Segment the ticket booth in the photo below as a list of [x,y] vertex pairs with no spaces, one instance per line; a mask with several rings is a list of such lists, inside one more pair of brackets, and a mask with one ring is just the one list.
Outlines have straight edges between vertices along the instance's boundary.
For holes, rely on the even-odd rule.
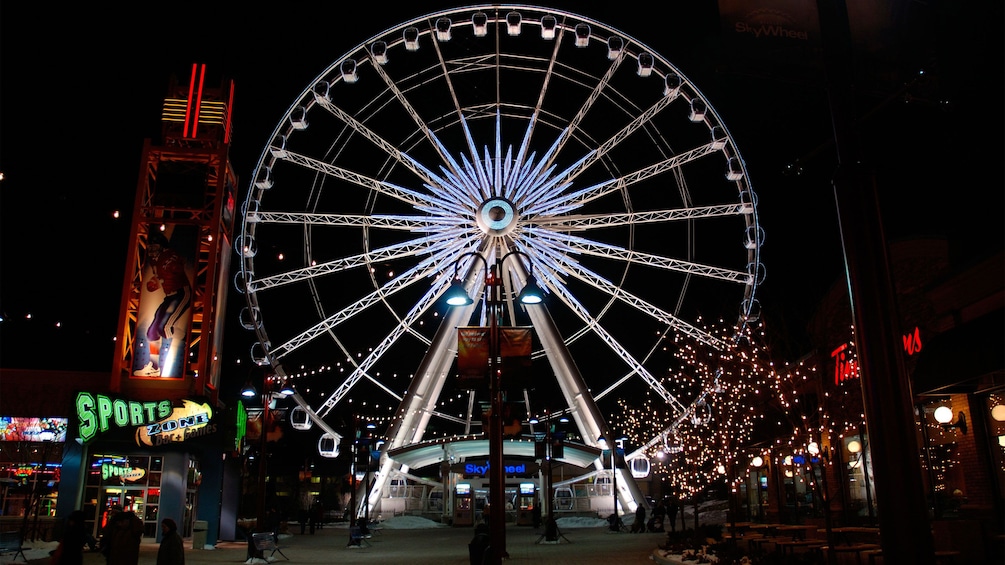
[[517,525],[534,525],[534,508],[536,503],[535,498],[536,485],[532,482],[520,482],[518,490],[516,503],[517,513]]
[[474,519],[474,513],[473,492],[470,483],[458,482],[455,487],[453,522],[453,526],[472,526]]

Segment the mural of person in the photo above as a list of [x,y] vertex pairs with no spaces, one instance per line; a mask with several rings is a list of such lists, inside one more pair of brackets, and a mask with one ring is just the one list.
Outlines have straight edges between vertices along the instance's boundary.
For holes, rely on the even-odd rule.
[[[147,324],[145,328],[139,327],[140,338],[136,350],[133,375],[147,377],[160,376],[181,377],[184,355],[184,346],[193,298],[193,290],[188,271],[186,259],[159,229],[152,228],[147,239],[145,273],[149,274],[143,283],[144,290],[140,305],[141,311],[148,312],[152,310],[152,314],[142,315],[141,324]],[[152,308],[151,303],[156,304],[156,309]]]

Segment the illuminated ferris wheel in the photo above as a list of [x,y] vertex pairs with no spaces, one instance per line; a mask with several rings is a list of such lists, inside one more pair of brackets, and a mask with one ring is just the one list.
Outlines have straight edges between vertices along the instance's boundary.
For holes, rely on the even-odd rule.
[[[727,341],[703,328],[702,319],[721,316],[739,328],[758,315],[755,293],[763,273],[759,257],[763,236],[744,162],[725,124],[699,89],[670,62],[638,40],[593,19],[558,10],[522,5],[481,5],[436,12],[402,23],[357,45],[314,78],[281,118],[254,171],[235,248],[241,259],[236,284],[247,300],[241,323],[256,334],[253,360],[284,375],[321,362],[342,367],[322,402],[304,406],[318,422],[359,386],[375,387],[401,402],[387,448],[421,441],[431,418],[459,423],[463,418],[440,411],[437,403],[457,355],[456,327],[484,323],[484,307],[448,310],[441,299],[456,276],[474,297],[484,289],[475,252],[491,263],[511,254],[499,274],[511,324],[533,326],[536,336],[532,357],[552,376],[586,444],[595,445],[605,425],[596,401],[623,390],[659,395],[672,414],[685,414],[700,398],[677,398],[663,386],[668,350],[687,342],[723,349]],[[547,294],[544,305],[523,308],[513,299],[532,276]],[[411,362],[412,375],[399,377],[402,362]]]

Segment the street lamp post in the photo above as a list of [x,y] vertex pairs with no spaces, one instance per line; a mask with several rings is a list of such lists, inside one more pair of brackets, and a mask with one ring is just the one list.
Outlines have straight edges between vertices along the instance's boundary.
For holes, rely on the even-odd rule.
[[611,531],[618,531],[619,529],[618,499],[617,490],[616,455],[616,444],[611,445],[611,461],[612,479],[611,483],[613,502],[613,514],[615,518],[612,522],[611,527]]
[[[366,423],[364,434],[360,427],[358,415],[353,414],[353,420],[352,461],[350,467],[351,492],[350,497],[350,537],[347,547],[352,548],[362,547],[363,539],[370,537],[369,524],[370,519],[369,506],[370,472],[373,439],[372,432],[376,427],[373,423]],[[358,512],[357,493],[360,489],[358,476],[360,472],[359,465],[363,465],[363,498],[362,502],[365,506],[361,520],[357,516]]]
[[266,497],[267,473],[267,435],[271,420],[269,405],[271,399],[269,393],[269,378],[266,378],[262,396],[262,401],[263,405],[262,409],[259,454],[258,477],[258,493],[256,525],[256,529],[260,532],[266,532]]
[[[268,431],[272,424],[272,405],[276,398],[284,398],[294,392],[284,381],[281,388],[277,390],[277,377],[273,375],[267,375],[263,380],[261,399],[262,403],[261,430],[259,440],[258,484],[257,499],[256,529],[260,532],[267,532],[266,515],[267,455]],[[243,398],[254,398],[258,394],[250,383],[240,392]]]
[[356,478],[358,459],[359,440],[357,436],[356,419],[354,415],[353,419],[354,427],[352,435],[351,454],[352,458],[350,466],[350,480],[351,488],[350,493],[349,522],[349,540],[347,544],[349,548],[359,547],[361,543],[357,526],[357,503],[356,495],[358,486]]
[[757,499],[758,509],[757,513],[758,521],[763,522],[764,520],[761,481],[761,468],[764,463],[763,458],[759,455],[752,458],[752,465],[755,469],[755,487],[757,495]]
[[[565,432],[560,430],[555,430],[551,420],[550,411],[546,410],[543,423],[545,427],[544,441],[542,442],[543,448],[540,452],[541,456],[545,482],[544,487],[545,491],[543,503],[547,510],[544,539],[548,542],[556,542],[559,535],[554,505],[553,470],[553,458],[564,456],[564,442]],[[530,422],[535,425],[539,421],[535,419]],[[558,422],[568,421],[563,417]]]
[[366,537],[370,537],[371,534],[369,530],[370,520],[370,494],[371,484],[370,473],[374,455],[374,446],[379,447],[380,443],[373,437],[376,426],[371,421],[364,426],[366,430],[365,435],[361,440],[364,448],[364,455],[363,460],[365,460],[364,477],[364,486],[363,491],[365,494],[364,503],[363,524],[361,528],[361,533]]
[[[501,378],[501,372],[498,358],[500,354],[498,318],[501,314],[502,301],[502,285],[501,270],[504,260],[514,254],[526,254],[514,249],[499,258],[491,266],[487,259],[478,252],[463,253],[454,263],[454,279],[448,292],[447,303],[451,306],[465,306],[473,302],[457,275],[460,261],[467,256],[476,257],[482,261],[486,270],[485,289],[485,305],[489,320],[489,348],[488,369],[490,406],[489,429],[489,491],[490,518],[489,522],[491,554],[490,561],[491,565],[500,565],[503,558],[507,556],[505,530],[505,476],[503,446],[502,412],[503,408]],[[531,269],[527,283],[520,292],[519,300],[526,304],[536,304],[542,301],[541,293],[534,280]]]
[[[605,438],[601,437],[600,442],[604,444],[609,448],[611,461],[611,484],[613,503],[613,510],[610,521],[610,530],[614,532],[620,531],[620,518],[618,512],[617,470],[616,464],[617,458],[617,452],[620,446],[619,444],[623,443],[625,438],[621,438],[607,442]],[[608,450],[604,449],[605,453]]]

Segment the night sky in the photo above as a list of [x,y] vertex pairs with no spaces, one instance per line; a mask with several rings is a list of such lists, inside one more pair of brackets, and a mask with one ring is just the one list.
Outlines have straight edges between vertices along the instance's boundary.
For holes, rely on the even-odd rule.
[[[158,137],[160,107],[172,74],[185,78],[192,62],[207,62],[211,75],[235,79],[233,162],[245,191],[256,162],[279,118],[316,75],[354,46],[399,23],[455,4],[424,2],[401,5],[287,2],[280,4],[184,1],[161,5],[146,4],[123,13],[91,4],[3,6],[0,61],[0,167],[5,175],[0,192],[0,367],[110,371],[130,225],[112,212],[131,213],[143,140]],[[879,198],[888,238],[935,234],[951,238],[953,258],[961,264],[1002,247],[1003,235],[1002,7],[999,2],[892,2],[891,9],[904,23],[884,31],[868,53],[885,62],[859,82],[852,118],[863,158],[876,167]],[[560,2],[550,4],[611,25],[663,54],[700,87],[729,127],[748,166],[766,236],[762,256],[768,274],[759,296],[764,314],[793,359],[807,352],[805,326],[818,299],[843,276],[843,260],[830,178],[837,164],[825,81],[819,69],[801,65],[816,57],[781,53],[767,60],[734,48],[720,23],[728,3],[676,3],[662,7],[659,15],[630,3]],[[248,362],[249,336],[230,322],[227,332],[226,363]],[[229,310],[232,318],[242,305],[238,296]],[[874,58],[862,56],[859,69],[868,68]]]

